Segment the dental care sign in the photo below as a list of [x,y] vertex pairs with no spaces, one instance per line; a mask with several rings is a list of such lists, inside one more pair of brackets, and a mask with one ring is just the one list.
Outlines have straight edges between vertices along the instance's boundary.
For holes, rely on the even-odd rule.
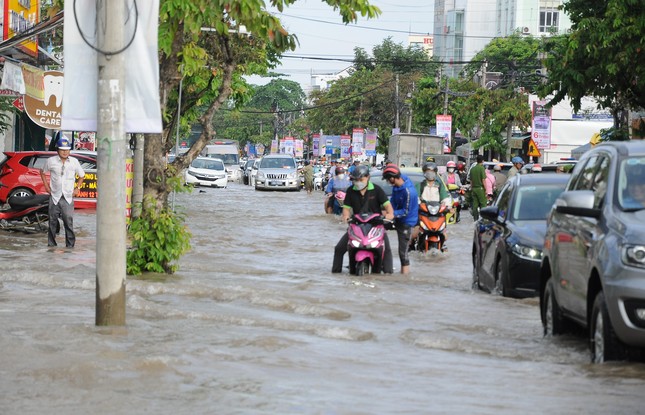
[[43,71],[33,67],[23,65],[22,69],[26,93],[24,96],[24,103],[25,111],[33,122],[43,128],[57,130],[61,129],[61,116],[63,92],[63,73],[59,71]]

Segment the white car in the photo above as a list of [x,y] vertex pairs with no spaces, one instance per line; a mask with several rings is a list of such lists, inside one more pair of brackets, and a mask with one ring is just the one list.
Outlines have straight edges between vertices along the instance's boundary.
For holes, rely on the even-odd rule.
[[197,186],[203,186],[224,188],[227,187],[228,181],[226,169],[223,161],[217,158],[203,157],[197,157],[191,163],[185,173],[185,183]]

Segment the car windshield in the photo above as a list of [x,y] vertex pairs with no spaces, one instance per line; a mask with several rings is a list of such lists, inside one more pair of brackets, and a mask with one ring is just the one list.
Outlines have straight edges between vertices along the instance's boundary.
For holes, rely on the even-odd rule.
[[295,168],[295,162],[293,158],[284,158],[265,158],[261,161],[260,168],[278,169],[283,168],[287,169],[291,169]]
[[239,164],[238,157],[236,154],[209,154],[208,157],[216,158],[222,160],[226,165],[230,165]]
[[632,157],[622,161],[619,170],[617,188],[618,201],[621,209],[629,211],[641,210],[645,208],[645,157]]
[[197,159],[192,162],[191,166],[194,168],[214,170],[225,170],[224,164],[221,160],[215,159],[209,160],[201,159]]
[[551,208],[557,197],[561,194],[565,187],[565,183],[560,184],[553,184],[545,185],[520,187],[518,191],[513,209],[512,219],[520,221],[523,220],[545,220]]

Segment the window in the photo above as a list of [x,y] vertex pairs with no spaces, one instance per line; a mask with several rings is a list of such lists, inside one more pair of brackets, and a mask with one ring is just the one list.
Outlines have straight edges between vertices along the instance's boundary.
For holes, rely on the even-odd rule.
[[539,33],[543,33],[558,32],[559,16],[558,10],[554,9],[543,9],[540,12]]

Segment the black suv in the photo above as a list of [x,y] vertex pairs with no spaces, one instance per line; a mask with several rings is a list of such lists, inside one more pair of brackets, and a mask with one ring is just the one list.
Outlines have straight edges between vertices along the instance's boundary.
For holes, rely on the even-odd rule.
[[588,331],[592,361],[598,363],[608,360],[620,360],[631,357],[642,357],[645,346],[645,142],[640,140],[628,142],[611,142],[598,145],[586,152],[575,167],[565,190],[556,201],[547,221],[547,230],[540,272],[540,298],[541,316],[546,335],[558,335],[570,329],[572,323],[582,327]]

